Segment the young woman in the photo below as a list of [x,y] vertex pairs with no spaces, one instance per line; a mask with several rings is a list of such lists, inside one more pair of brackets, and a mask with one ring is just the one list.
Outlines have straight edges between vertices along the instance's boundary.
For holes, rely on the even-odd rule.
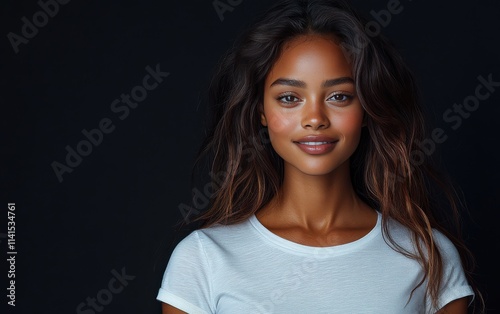
[[467,313],[475,299],[481,305],[482,297],[472,284],[469,253],[460,238],[460,231],[450,218],[459,215],[452,196],[446,204],[432,193],[449,190],[432,168],[430,158],[422,153],[417,144],[427,137],[416,81],[398,53],[383,36],[370,36],[364,27],[365,22],[346,2],[334,0],[278,2],[244,35],[222,60],[211,86],[211,102],[214,115],[210,131],[200,151],[200,158],[209,152],[213,192],[208,209],[194,220],[203,223],[177,244],[170,258],[157,299],[162,301],[163,313]]

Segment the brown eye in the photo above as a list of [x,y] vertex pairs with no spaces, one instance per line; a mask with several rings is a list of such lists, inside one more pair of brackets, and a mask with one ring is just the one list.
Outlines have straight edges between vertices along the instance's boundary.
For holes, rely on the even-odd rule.
[[331,97],[329,98],[337,102],[344,103],[342,102],[346,102],[353,98],[353,96],[347,94],[339,93],[337,94],[335,94]]
[[292,95],[285,95],[278,97],[277,100],[283,103],[292,103],[300,101],[300,99]]

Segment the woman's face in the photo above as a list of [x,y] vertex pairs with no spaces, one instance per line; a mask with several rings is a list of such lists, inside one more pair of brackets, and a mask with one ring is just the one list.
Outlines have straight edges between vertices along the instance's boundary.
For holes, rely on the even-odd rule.
[[[343,165],[348,167],[348,160],[358,146],[362,129],[364,112],[357,96],[350,66],[340,47],[329,38],[317,35],[299,37],[292,40],[285,46],[281,55],[270,71],[265,81],[263,111],[261,115],[261,123],[268,128],[271,143],[276,152],[283,158],[286,167],[294,167],[305,174],[316,175],[328,174]],[[325,138],[314,138],[314,136],[322,136]]]

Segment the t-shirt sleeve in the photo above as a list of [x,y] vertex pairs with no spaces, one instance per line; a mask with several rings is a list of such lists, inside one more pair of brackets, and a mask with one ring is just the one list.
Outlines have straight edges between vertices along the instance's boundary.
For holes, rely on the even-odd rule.
[[474,297],[474,293],[466,278],[458,251],[452,242],[440,232],[435,232],[435,239],[443,259],[443,280],[439,295],[439,307],[437,308],[430,307],[430,300],[427,307],[432,309],[429,313],[434,313],[452,301],[463,297],[470,296]]
[[211,291],[210,266],[199,235],[197,231],[195,230],[177,244],[172,253],[163,276],[162,282],[157,296],[157,300],[171,305],[190,314],[204,314],[213,313]]

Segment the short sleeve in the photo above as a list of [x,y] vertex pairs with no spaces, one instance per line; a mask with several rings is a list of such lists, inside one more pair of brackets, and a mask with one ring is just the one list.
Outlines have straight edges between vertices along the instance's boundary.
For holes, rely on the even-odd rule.
[[439,307],[435,309],[431,307],[428,302],[428,308],[432,309],[429,313],[434,313],[436,312],[450,302],[457,299],[468,296],[474,297],[474,293],[466,278],[458,251],[452,242],[445,236],[442,233],[435,231],[435,239],[443,259],[443,280],[439,295]]
[[198,231],[194,231],[177,244],[172,253],[168,262],[157,297],[157,300],[171,305],[190,314],[204,314],[213,313],[211,301],[211,291],[210,268]]

